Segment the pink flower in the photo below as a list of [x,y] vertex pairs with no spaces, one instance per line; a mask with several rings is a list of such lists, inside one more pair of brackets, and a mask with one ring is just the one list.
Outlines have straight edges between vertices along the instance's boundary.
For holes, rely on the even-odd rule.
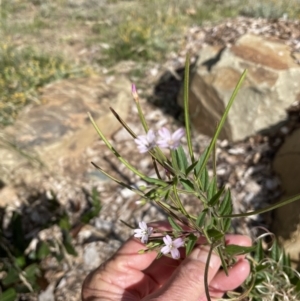
[[162,253],[164,254],[171,253],[172,258],[175,259],[179,259],[180,255],[180,253],[178,249],[179,248],[183,246],[184,246],[184,240],[181,238],[176,238],[173,242],[172,239],[169,235],[166,235],[163,239],[165,245],[161,250]]
[[168,129],[163,127],[163,128],[158,131],[158,135],[162,138],[157,140],[157,145],[162,148],[176,149],[180,145],[180,141],[181,139],[185,134],[185,132],[183,128],[176,130],[172,135]]
[[132,94],[134,98],[137,98],[138,96],[135,84],[133,82],[132,85]]
[[134,140],[140,153],[144,153],[150,150],[156,146],[156,137],[154,131],[150,129],[147,133],[146,135],[141,135],[139,136]]
[[139,228],[141,229],[135,229],[134,232],[134,237],[139,238],[141,238],[141,242],[146,244],[148,241],[149,236],[152,234],[153,230],[153,228],[151,227],[147,227],[147,224],[143,221],[141,222],[139,222]]

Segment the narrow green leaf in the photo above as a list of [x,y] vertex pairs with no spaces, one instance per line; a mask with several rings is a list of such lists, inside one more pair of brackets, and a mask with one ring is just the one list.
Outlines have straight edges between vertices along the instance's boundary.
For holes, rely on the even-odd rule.
[[197,237],[193,234],[191,234],[188,236],[188,240],[186,248],[186,256],[188,256],[192,251],[197,241]]
[[196,225],[201,228],[204,226],[205,222],[206,215],[207,213],[207,209],[204,209],[198,216],[196,221]]
[[37,257],[40,261],[41,260],[45,258],[50,254],[50,249],[47,243],[45,242],[41,242],[41,244],[38,249],[37,253]]
[[216,194],[217,190],[217,187],[216,178],[213,178],[209,185],[207,192],[207,198],[208,200],[212,199],[212,197]]
[[190,57],[187,53],[185,65],[184,82],[184,112],[185,122],[186,134],[188,146],[190,156],[192,163],[194,160],[194,155],[192,147],[191,136],[190,127],[190,123],[189,104],[189,77],[190,69],[189,71]]
[[16,269],[12,267],[10,267],[7,272],[6,276],[3,280],[2,278],[2,283],[4,286],[8,286],[14,283],[19,281],[19,277],[18,273]]
[[206,164],[213,149],[219,135],[224,124],[231,107],[238,92],[245,78],[247,71],[246,69],[241,76],[238,83],[237,84],[227,105],[224,113],[222,117],[214,135],[211,141],[203,161],[196,176],[198,178]]
[[195,168],[198,163],[198,161],[193,162],[191,165],[188,166],[185,172],[186,176],[189,175],[190,172],[195,169]]
[[182,171],[184,174],[188,166],[188,161],[185,153],[184,150],[181,145],[175,150],[175,151],[177,163],[180,171]]
[[180,167],[178,161],[177,155],[176,154],[176,150],[171,150],[171,151],[172,167],[176,170],[174,171],[178,171],[176,172],[180,171]]
[[[265,270],[269,268],[270,267],[266,264],[258,264],[255,269],[256,272],[260,272]],[[256,284],[257,285],[261,283],[261,281],[262,283],[264,279],[261,279],[257,281]]]
[[70,230],[71,226],[69,218],[67,214],[68,213],[64,213],[60,219],[59,222],[59,226],[62,230],[66,230],[66,231]]
[[232,223],[231,218],[224,218],[223,221],[223,232],[226,233],[230,230]]
[[25,266],[26,264],[26,259],[24,255],[22,255],[15,258],[15,264],[19,267],[21,268]]
[[275,204],[267,206],[264,208],[248,212],[245,212],[238,214],[223,215],[226,217],[243,217],[260,214],[267,212],[291,203],[300,200],[300,194],[286,200],[280,201]]
[[182,231],[182,228],[170,217],[168,217],[168,220],[172,228],[177,231]]
[[94,188],[92,189],[91,204],[91,208],[82,215],[81,220],[82,222],[86,224],[89,223],[90,220],[98,216],[101,210],[101,204],[98,190]]
[[223,233],[218,230],[213,228],[214,229],[211,229],[207,230],[207,233],[210,239],[214,241],[216,241],[220,239],[224,236]]
[[15,289],[14,288],[10,288],[6,290],[5,290],[1,295],[0,297],[1,301],[15,301],[17,298],[17,294]]
[[274,240],[271,250],[271,254],[270,255],[273,260],[278,261],[280,257],[280,250],[278,245],[277,240]]
[[229,245],[225,246],[226,253],[230,255],[231,256],[242,255],[247,254],[254,251],[256,248],[256,246],[247,247],[238,245]]
[[218,211],[219,215],[228,215],[232,213],[232,203],[230,190],[227,190],[224,197],[223,201],[221,203]]
[[264,253],[262,245],[262,242],[263,241],[259,240],[256,245],[256,248],[254,254],[254,258],[256,262],[260,262],[262,261],[264,257]]
[[146,176],[140,172],[136,169],[123,158],[111,144],[99,128],[93,118],[89,112],[88,115],[93,126],[100,137],[106,145],[111,152],[116,156],[121,163],[122,163],[130,170],[145,181],[152,184],[157,184],[161,186],[166,186],[167,184],[163,181],[158,179],[150,178]]
[[72,239],[70,234],[64,231],[63,236],[63,244],[68,254],[75,256],[77,256],[77,253],[72,243]]
[[206,148],[197,161],[197,163],[195,167],[195,175],[199,175],[196,177],[198,178],[200,174],[201,165],[202,166],[205,159],[207,155],[208,149],[209,148]]
[[206,192],[207,192],[209,185],[209,177],[208,172],[206,167],[205,167],[202,172],[200,176],[200,180],[202,187],[203,191]]
[[223,186],[208,202],[208,206],[211,206],[212,207],[216,205],[216,204],[219,200],[224,191],[225,188]]
[[193,192],[195,191],[193,183],[190,180],[186,179],[182,179],[180,178],[179,180],[180,182],[187,191]]
[[26,267],[24,271],[27,279],[31,281],[32,282],[34,282],[40,271],[39,267],[37,263],[34,263]]

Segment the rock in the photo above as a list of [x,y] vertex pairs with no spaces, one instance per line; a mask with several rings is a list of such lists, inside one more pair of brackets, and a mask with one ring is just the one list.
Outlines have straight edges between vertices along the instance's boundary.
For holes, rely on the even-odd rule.
[[98,135],[92,125],[86,113],[90,111],[96,122],[106,136],[110,138],[121,126],[109,109],[111,107],[121,114],[122,118],[126,119],[132,99],[130,82],[123,77],[116,77],[108,83],[101,77],[93,77],[61,80],[45,86],[41,91],[41,105],[29,106],[22,112],[13,126],[5,128],[4,132],[5,142],[0,145],[1,169],[1,180],[6,183],[18,175],[23,181],[28,182],[39,177],[40,170],[37,163],[44,167],[43,170],[56,175],[62,172],[72,178],[79,174],[85,174],[89,161],[84,164],[79,163],[83,152],[96,141],[99,141]]
[[54,291],[55,288],[53,284],[50,284],[47,288],[47,289],[41,292],[38,297],[38,301],[53,301],[55,300]]
[[[284,194],[281,200],[290,198],[300,193],[299,178],[300,180],[300,168],[299,170],[300,162],[300,128],[288,136],[284,143],[276,154],[273,165],[275,171],[280,177]],[[280,242],[291,257],[291,260],[299,266],[300,264],[299,260],[300,256],[300,236],[299,232],[300,224],[300,200],[279,208],[274,211],[272,226],[272,230],[278,237]]]
[[90,243],[86,245],[85,246],[83,252],[83,261],[84,269],[87,271],[97,268],[100,264],[106,260],[119,248],[121,244],[118,240],[110,239],[109,243],[107,243],[100,241]]
[[[210,136],[214,133],[216,126],[222,115],[233,91],[243,71],[248,70],[246,79],[239,91],[220,136],[221,139],[227,139],[231,141],[237,141],[278,124],[286,118],[286,109],[295,101],[300,100],[300,85],[298,80],[300,75],[300,66],[295,62],[287,45],[250,34],[245,34],[231,48],[218,46],[207,46],[200,50],[196,67],[191,77],[190,94],[190,105],[191,119],[195,129]],[[178,103],[183,104],[182,96]]]

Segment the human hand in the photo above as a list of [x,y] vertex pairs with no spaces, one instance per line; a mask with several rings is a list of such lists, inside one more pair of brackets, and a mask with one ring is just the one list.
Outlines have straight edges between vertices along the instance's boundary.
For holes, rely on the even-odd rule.
[[[199,245],[195,247],[191,254],[185,258],[184,252],[180,252],[182,260],[177,260],[164,256],[156,260],[157,253],[155,252],[140,254],[137,252],[144,247],[138,239],[130,238],[113,256],[113,257],[87,276],[84,282],[82,292],[83,301],[135,301],[139,300],[148,301],[152,300],[165,301],[203,301],[207,300],[205,295],[204,278],[205,265],[208,257],[208,247]],[[213,253],[210,260],[210,265],[208,275],[209,290],[212,300],[222,297],[224,293],[237,287],[242,284],[249,274],[250,267],[248,262],[243,255],[237,257],[237,263],[230,269],[227,277],[222,269],[220,270],[221,262],[219,257]],[[234,244],[244,246],[251,246],[251,241],[249,237],[240,235],[226,235],[227,244]]]

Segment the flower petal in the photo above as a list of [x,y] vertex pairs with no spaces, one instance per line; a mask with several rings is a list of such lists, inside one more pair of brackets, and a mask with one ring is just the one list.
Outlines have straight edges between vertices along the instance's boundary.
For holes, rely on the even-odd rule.
[[180,257],[180,253],[178,249],[174,248],[172,249],[171,250],[171,255],[173,259],[178,259]]

